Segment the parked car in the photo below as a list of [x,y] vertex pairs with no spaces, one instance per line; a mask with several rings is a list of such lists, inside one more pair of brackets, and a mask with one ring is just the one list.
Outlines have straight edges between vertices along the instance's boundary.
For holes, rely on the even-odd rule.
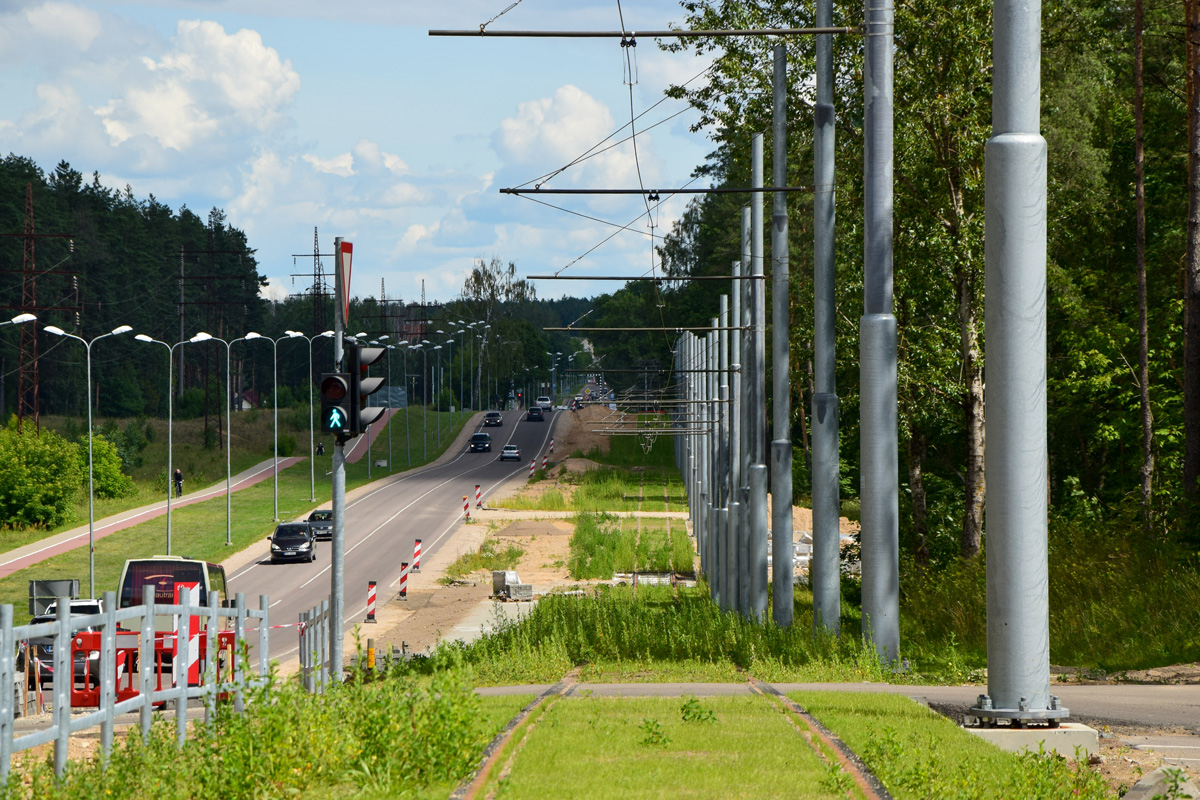
[[519,447],[513,444],[505,444],[500,453],[499,460],[503,461],[508,460],[521,461],[521,453]]
[[270,538],[271,562],[286,561],[316,561],[316,543],[310,527],[306,521],[301,523],[283,523],[279,524]]
[[[26,671],[28,684],[32,689],[38,682],[44,687],[51,685],[53,681],[54,651],[55,637],[50,636],[33,638],[28,641],[28,648],[21,648],[17,654],[16,671]],[[89,652],[77,651],[74,661],[74,682],[99,687],[100,679],[99,651]],[[56,621],[56,614],[42,614],[32,618],[29,624],[38,624]],[[95,627],[84,627],[75,630],[96,631]],[[27,670],[27,649],[30,656]],[[70,639],[63,645],[70,647]],[[82,616],[76,613],[71,616]]]
[[503,425],[503,415],[498,411],[488,411],[485,415],[483,422],[484,427],[497,427]]
[[542,410],[539,406],[533,406],[528,409],[526,419],[529,421],[544,421],[544,414]]
[[307,519],[307,521],[312,531],[313,539],[324,539],[331,540],[333,535],[333,512],[329,509],[317,509],[312,512]]
[[477,432],[471,436],[469,448],[470,452],[490,452],[492,440],[491,435],[485,432]]
[[[69,614],[73,616],[92,615],[102,613],[104,611],[102,599],[70,599]],[[53,601],[47,607],[42,615],[55,616],[57,612],[57,601]]]

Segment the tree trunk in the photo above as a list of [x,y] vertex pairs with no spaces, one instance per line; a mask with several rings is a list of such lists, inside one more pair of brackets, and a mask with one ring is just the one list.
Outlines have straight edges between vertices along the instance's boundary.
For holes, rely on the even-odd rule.
[[1134,62],[1135,170],[1136,230],[1136,271],[1138,298],[1138,337],[1139,341],[1138,374],[1142,436],[1143,462],[1140,472],[1140,488],[1145,533],[1151,533],[1152,491],[1154,469],[1153,436],[1153,418],[1150,404],[1148,350],[1148,295],[1145,253],[1146,237],[1144,156],[1144,119],[1143,40],[1144,18],[1143,0],[1134,0],[1134,36],[1135,58]]
[[1200,82],[1195,74],[1200,62],[1200,0],[1186,0],[1187,99],[1188,107],[1188,190],[1189,200],[1186,230],[1186,244],[1184,346],[1184,416],[1185,441],[1183,473],[1183,489],[1189,512],[1195,507],[1200,496],[1197,480],[1200,475],[1200,128]]
[[965,385],[963,403],[966,433],[966,465],[964,481],[965,504],[961,540],[961,553],[964,559],[978,555],[982,541],[984,504],[986,488],[984,466],[985,440],[984,409],[984,393],[981,352],[979,346],[979,324],[971,276],[966,270],[961,270],[956,280],[959,308],[960,337]]
[[926,493],[924,485],[922,469],[925,450],[924,434],[914,428],[911,433],[908,443],[908,475],[912,504],[912,523],[917,542],[915,556],[918,566],[927,568],[929,561]]

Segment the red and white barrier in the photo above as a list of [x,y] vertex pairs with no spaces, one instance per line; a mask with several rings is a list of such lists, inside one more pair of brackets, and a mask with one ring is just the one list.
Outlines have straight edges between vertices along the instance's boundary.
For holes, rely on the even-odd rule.
[[554,450],[554,442],[553,438],[551,438],[549,443],[549,447],[548,452],[553,454]]
[[529,476],[531,479],[534,475],[536,467],[536,459],[531,459],[530,466]]
[[399,598],[407,600],[407,582],[409,570],[409,564],[406,562],[402,562],[402,570],[400,578]]
[[545,470],[547,466],[548,462],[548,454],[543,456],[542,465],[541,465],[543,470]]
[[377,592],[376,585],[376,581],[369,581],[367,599],[367,612],[366,623],[376,623],[376,598]]
[[475,488],[476,508],[482,508],[481,493],[481,486],[476,483]]
[[466,521],[470,521],[470,506],[468,496],[464,495],[463,500],[464,516]]
[[411,572],[420,572],[420,561],[422,540],[418,538],[414,542],[414,553]]
[[[200,628],[200,616],[189,615],[189,637],[184,646],[186,648],[184,661],[187,665],[186,680],[190,683],[199,682]],[[195,582],[176,582],[174,586],[174,603],[178,605],[199,606],[199,584]],[[180,638],[177,632],[179,628],[179,614],[173,617],[173,630],[175,631],[173,652],[174,664],[180,664]],[[173,668],[172,673],[172,685],[177,685],[182,672]]]

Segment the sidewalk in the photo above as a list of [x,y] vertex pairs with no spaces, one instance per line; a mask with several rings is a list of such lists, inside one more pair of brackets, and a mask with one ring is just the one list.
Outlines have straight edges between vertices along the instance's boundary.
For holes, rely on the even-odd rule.
[[[5,553],[0,554],[0,579],[54,556],[88,544],[89,525],[85,524]],[[95,521],[93,540],[99,540],[122,530],[165,515],[167,511],[166,498],[158,502],[125,511]],[[231,477],[232,491],[236,492],[272,478],[274,459],[269,459]],[[226,481],[220,481],[199,491],[171,500],[171,510],[224,496],[226,492]],[[359,461],[368,450],[366,437],[358,437],[346,452],[346,459],[350,464]],[[280,471],[308,460],[303,455],[278,459],[278,467]],[[375,442],[385,426],[377,425],[370,432],[370,441]],[[402,409],[391,409],[392,416]]]

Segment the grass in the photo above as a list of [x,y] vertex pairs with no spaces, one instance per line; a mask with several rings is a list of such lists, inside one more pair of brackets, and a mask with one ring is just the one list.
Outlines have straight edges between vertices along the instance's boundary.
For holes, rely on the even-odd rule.
[[[234,493],[231,504],[231,546],[226,546],[226,499],[222,497],[172,510],[172,553],[218,562],[268,536],[274,528],[273,480],[269,479]],[[166,549],[166,519],[164,515],[97,540],[95,546],[96,594],[115,588],[126,558],[164,553]],[[18,610],[27,607],[29,579],[79,578],[82,593],[88,591],[88,554],[85,540],[82,545],[0,579],[0,603],[12,603]],[[279,517],[286,520],[302,516],[319,505],[328,505],[331,494],[332,447],[326,447],[326,454],[316,458],[316,502],[309,501],[310,477],[308,467],[300,464],[279,473]],[[365,458],[346,466],[347,491],[367,483],[368,463]],[[381,468],[372,468],[373,480],[390,474]],[[443,429],[443,449],[454,437]],[[430,461],[438,456],[431,443]],[[457,414],[460,429],[466,417]],[[419,463],[419,449],[414,455],[414,464]],[[382,446],[386,449],[386,430],[382,437]],[[381,443],[377,439],[374,450],[379,453]],[[393,421],[402,421],[401,414]]]
[[447,568],[445,576],[440,581],[446,583],[461,579],[477,571],[507,570],[515,567],[524,553],[524,549],[515,543],[510,543],[502,550],[495,539],[485,539],[475,552],[462,555]]
[[[584,512],[619,511],[686,511],[686,502],[681,502],[684,492],[682,480],[677,471],[655,468],[636,473],[615,469],[600,469],[588,471],[578,476],[578,484],[572,495],[571,506],[574,510]],[[668,496],[672,502],[664,502],[664,495]]]
[[641,536],[638,535],[638,519],[618,518],[605,514],[580,514],[575,517],[575,531],[571,539],[571,553],[568,563],[570,576],[577,580],[598,578],[608,579],[618,572],[674,572],[691,574],[693,565],[693,549],[683,521],[676,521],[670,527],[670,536],[667,521],[641,519]]
[[568,509],[568,504],[562,491],[557,489],[550,489],[537,496],[521,494],[489,501],[489,505],[495,507],[531,511],[564,511]]
[[[502,780],[489,782],[499,798],[587,797],[612,798],[659,796],[704,797],[791,797],[832,798],[844,796],[831,787],[822,787],[826,771],[820,759],[770,703],[757,697],[725,697],[701,699],[661,698],[616,699],[610,698],[565,699],[553,704],[527,728],[510,773]],[[514,743],[498,760],[502,766],[516,749]]]
[[874,694],[819,692],[800,692],[788,694],[842,739],[879,777],[898,800],[935,798],[986,800],[1060,798],[1104,798],[1109,796],[1102,778],[1082,765],[1069,765],[1062,759],[1005,753],[989,743],[958,729],[952,721],[905,697]]
[[31,762],[18,767],[4,796],[53,800],[84,797],[154,797],[160,800],[203,798],[360,798],[385,796],[444,797],[476,766],[484,746],[530,698],[526,696],[479,698],[461,670],[441,673],[426,685],[401,676],[336,685],[324,696],[307,695],[295,683],[278,684],[251,697],[251,713],[235,717],[224,704],[213,727],[195,726],[181,751],[176,748],[172,721],[157,722],[148,746],[135,734],[118,743],[106,767],[96,759],[71,764],[61,783],[55,781],[48,762]]

